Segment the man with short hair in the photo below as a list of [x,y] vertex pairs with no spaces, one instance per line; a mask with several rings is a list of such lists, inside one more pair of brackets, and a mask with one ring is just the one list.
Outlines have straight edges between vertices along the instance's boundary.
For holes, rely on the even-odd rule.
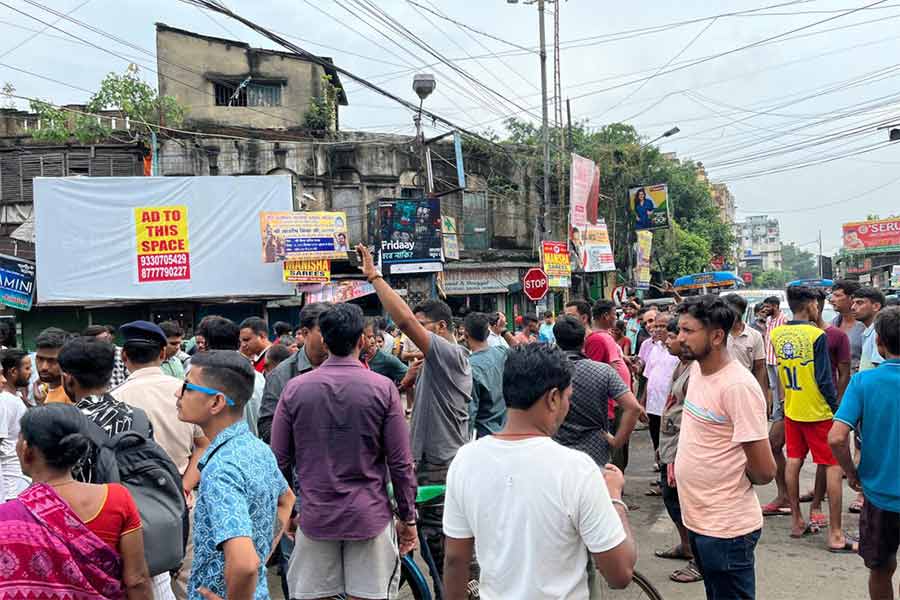
[[532,314],[526,314],[521,316],[521,329],[515,336],[516,344],[524,344],[533,343],[538,341],[539,326],[539,322],[536,316]]
[[792,286],[787,289],[788,302],[794,318],[771,332],[771,341],[776,353],[780,382],[784,390],[784,427],[787,453],[786,480],[792,522],[791,537],[799,537],[818,530],[820,523],[811,517],[809,525],[803,521],[800,505],[799,476],[805,457],[811,451],[814,463],[826,466],[826,485],[829,504],[829,529],[828,550],[834,552],[854,550],[845,537],[841,524],[842,500],[842,472],[828,445],[827,438],[837,406],[837,393],[832,376],[825,332],[812,324],[818,320],[818,290],[800,286]]
[[[846,390],[829,435],[829,443],[835,456],[844,470],[851,489],[864,493],[866,498],[860,518],[859,553],[869,571],[869,593],[872,600],[894,598],[892,578],[896,568],[896,557],[900,541],[900,480],[897,476],[897,460],[889,458],[900,455],[900,406],[897,400],[897,391],[900,387],[900,308],[893,307],[881,311],[875,319],[876,341],[880,355],[886,358],[879,368],[863,372],[853,377]],[[862,447],[858,470],[850,455],[849,436],[852,429],[861,430],[866,443]]]
[[[554,326],[554,334],[559,348],[563,351],[573,367],[572,384],[572,394],[569,413],[553,438],[562,445],[580,450],[588,454],[601,469],[609,462],[611,448],[621,448],[627,443],[640,415],[641,410],[634,395],[615,370],[607,364],[591,360],[583,353],[584,339],[584,327],[580,320],[570,315],[562,315]],[[618,428],[613,433],[608,412],[609,399],[623,413]]]
[[[679,358],[670,353],[666,345],[668,334],[667,328],[670,316],[667,312],[657,314],[654,320],[653,329],[653,338],[644,343],[644,347],[650,348],[646,355],[643,374],[647,382],[644,388],[644,394],[641,399],[641,404],[646,413],[648,420],[648,427],[655,454],[654,462],[658,465],[659,436],[662,417],[671,387],[672,376],[679,363]],[[651,484],[650,495],[660,495],[656,485]]]
[[488,344],[493,347],[502,347],[507,349],[516,344],[513,334],[505,327],[507,323],[505,314],[502,312],[497,312],[489,314],[489,322],[490,330],[488,340]]
[[842,279],[834,282],[831,294],[828,299],[838,315],[834,318],[831,324],[846,333],[849,338],[851,353],[851,360],[850,371],[852,375],[858,373],[863,342],[863,335],[867,327],[854,317],[852,308],[853,300],[853,294],[861,287],[857,281]]
[[284,336],[292,337],[293,331],[293,327],[289,323],[282,321],[278,321],[274,323],[273,328],[275,339],[278,339]]
[[90,325],[81,333],[85,337],[91,337],[113,345],[115,349],[114,367],[109,384],[109,391],[113,390],[124,382],[128,378],[128,373],[121,355],[122,348],[115,344],[115,328],[109,325]]
[[567,302],[564,308],[564,314],[577,317],[582,323],[585,329],[586,338],[591,333],[592,317],[592,307],[587,301],[581,300],[572,300]]
[[483,575],[480,585],[481,597],[535,600],[552,597],[585,600],[589,597],[588,564],[589,558],[612,588],[623,588],[631,582],[637,552],[620,492],[625,481],[620,471],[610,464],[601,470],[587,454],[560,445],[551,439],[567,416],[572,388],[572,365],[561,350],[545,344],[530,344],[511,349],[504,368],[503,389],[509,417],[503,431],[480,439],[460,449],[448,475],[443,526],[448,540],[444,580],[447,600],[464,600],[467,596],[471,560],[475,549]]
[[784,324],[788,319],[781,311],[779,297],[771,296],[763,300],[763,308],[761,314],[765,316],[766,324],[764,340],[766,351],[766,365],[769,387],[769,420],[771,424],[769,434],[770,443],[777,467],[775,480],[777,491],[776,498],[763,506],[763,512],[765,516],[790,514],[789,502],[785,480],[786,461],[784,451],[785,442],[784,421],[784,393],[778,373],[777,360],[771,341],[771,333],[774,328]]
[[[414,374],[420,370],[415,388],[415,400],[410,422],[413,460],[415,461],[419,485],[443,484],[450,464],[457,452],[468,440],[468,405],[472,397],[472,371],[467,350],[456,343],[451,330],[452,312],[447,304],[439,300],[425,300],[411,309],[383,278],[375,265],[370,250],[361,243],[357,248],[362,260],[361,269],[368,282],[372,284],[387,314],[424,355],[424,359],[415,362],[409,370]],[[422,530],[439,570],[442,570],[444,546],[441,525],[442,507],[425,507],[421,512]]]
[[729,333],[728,348],[734,358],[753,373],[754,377],[758,380],[764,395],[768,394],[769,388],[766,364],[765,344],[762,334],[744,323],[743,316],[747,308],[747,300],[738,294],[731,293],[722,297],[731,306],[736,315],[734,326]]
[[184,335],[184,331],[179,323],[175,321],[164,321],[158,325],[166,337],[166,343],[164,359],[161,365],[161,369],[163,373],[177,379],[182,380],[185,372],[182,360],[179,356]]
[[62,384],[62,376],[59,365],[58,356],[61,350],[69,338],[69,334],[59,328],[51,327],[42,331],[35,340],[36,351],[35,360],[39,380],[34,387],[34,396],[37,404],[54,403],[72,403],[65,391]]
[[466,342],[471,353],[469,357],[473,382],[472,399],[469,410],[470,420],[469,427],[470,433],[475,433],[478,438],[493,434],[502,429],[506,419],[506,407],[502,393],[502,385],[503,369],[508,351],[506,348],[490,346],[487,341],[489,328],[487,315],[473,311],[465,317],[464,324],[466,335]]
[[364,331],[367,343],[360,357],[364,364],[372,371],[389,379],[399,385],[408,371],[408,367],[396,357],[378,348],[377,340],[380,332],[376,326],[376,320],[371,318],[366,320]]
[[331,307],[331,303],[319,302],[307,304],[301,309],[299,317],[299,326],[296,333],[302,335],[304,342],[301,348],[289,359],[283,362],[270,372],[266,378],[264,390],[259,411],[259,416],[257,425],[260,438],[268,444],[271,439],[272,420],[280,397],[288,381],[300,374],[305,373],[317,367],[324,362],[328,354],[318,326],[318,319],[321,314]]
[[269,348],[272,344],[268,337],[268,324],[264,319],[257,317],[249,317],[240,324],[240,352],[251,360],[255,369],[259,373],[263,373],[265,368],[265,355]]
[[552,312],[548,310],[543,313],[543,322],[540,326],[538,333],[538,342],[552,344],[556,342],[553,335],[554,317]]
[[[272,447],[282,471],[297,472],[297,488],[302,508],[288,573],[290,598],[315,599],[346,594],[353,598],[378,598],[395,596],[399,580],[398,553],[405,555],[415,547],[417,538],[415,501],[416,483],[404,413],[396,387],[390,380],[364,368],[359,354],[368,346],[362,309],[352,303],[339,303],[320,315],[318,323],[331,356],[318,368],[295,378],[286,386],[273,421]],[[389,476],[399,516],[395,526],[387,489]]]
[[[118,400],[108,392],[110,379],[117,354],[114,346],[100,337],[87,337],[81,336],[68,340],[58,354],[58,363],[62,374],[63,386],[71,401],[85,417],[111,438],[121,433],[132,430],[136,414],[145,412]],[[98,477],[97,464],[99,457],[99,449],[93,442],[89,451],[73,474],[76,479],[88,483],[95,483]],[[162,573],[152,577],[154,600],[163,600],[174,598],[169,573]],[[152,440],[154,432],[152,423],[146,415],[142,414],[137,421],[150,423],[147,431],[137,432]]]
[[31,484],[30,479],[23,474],[16,450],[20,430],[19,423],[26,410],[25,402],[18,390],[28,385],[32,369],[30,356],[22,350],[14,348],[3,350],[0,356],[0,368],[2,368],[2,387],[0,393],[0,500],[4,501],[13,499]]
[[[279,365],[283,362],[291,357],[293,353],[289,347],[282,344],[274,344],[267,352],[266,355],[266,367],[264,375],[267,375]],[[294,338],[287,338],[292,340]]]
[[[152,424],[155,440],[172,460],[182,478],[181,484],[189,507],[193,506],[192,496],[200,481],[200,473],[197,466],[209,443],[199,427],[181,421],[177,416],[176,397],[183,384],[183,379],[177,379],[162,372],[163,356],[167,353],[168,338],[161,327],[146,321],[136,321],[122,326],[120,331],[124,339],[122,357],[130,374],[127,380],[112,392],[112,396],[121,402],[144,411]],[[194,551],[190,538],[178,577],[172,579],[173,591],[178,598],[186,598],[188,578]]]
[[877,314],[885,306],[885,296],[881,291],[872,287],[864,286],[854,292],[852,298],[852,310],[854,317],[866,327],[862,335],[863,341],[861,350],[859,371],[869,370],[879,365],[883,360],[877,349],[874,321]]
[[201,482],[194,513],[194,557],[188,590],[190,600],[200,600],[205,590],[224,598],[269,598],[265,562],[287,526],[295,498],[279,470],[274,456],[267,446],[249,431],[244,416],[244,409],[253,392],[255,372],[251,364],[236,351],[210,350],[196,354],[178,396],[177,407],[179,419],[202,429],[210,444],[199,463]]
[[728,332],[733,328],[734,312],[722,299],[712,295],[688,297],[679,307],[679,341],[683,359],[696,361],[690,372],[690,383],[685,401],[675,465],[675,475],[684,525],[688,531],[694,558],[703,577],[708,599],[731,598],[756,598],[754,554],[763,523],[762,511],[752,485],[768,484],[775,476],[775,466],[766,428],[766,402],[757,382],[749,371],[731,357],[727,348]]

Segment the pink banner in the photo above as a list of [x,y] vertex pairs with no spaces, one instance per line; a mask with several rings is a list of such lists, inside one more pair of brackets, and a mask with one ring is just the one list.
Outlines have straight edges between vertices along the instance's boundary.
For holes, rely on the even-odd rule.
[[572,157],[570,179],[570,227],[582,229],[588,224],[587,206],[596,170],[594,162],[590,160],[573,153]]

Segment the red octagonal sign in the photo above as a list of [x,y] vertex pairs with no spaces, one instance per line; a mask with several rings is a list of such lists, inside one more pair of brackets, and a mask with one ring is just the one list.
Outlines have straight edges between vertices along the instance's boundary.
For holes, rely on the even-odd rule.
[[532,301],[537,302],[544,298],[549,289],[549,282],[546,274],[541,268],[531,268],[526,273],[523,279],[523,290],[526,296]]

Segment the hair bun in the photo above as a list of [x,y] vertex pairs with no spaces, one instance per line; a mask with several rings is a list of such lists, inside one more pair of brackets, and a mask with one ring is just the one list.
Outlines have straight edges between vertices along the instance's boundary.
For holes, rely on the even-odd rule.
[[90,446],[90,441],[88,437],[82,433],[78,432],[66,435],[59,440],[57,456],[55,462],[61,465],[68,466],[74,466],[86,453]]

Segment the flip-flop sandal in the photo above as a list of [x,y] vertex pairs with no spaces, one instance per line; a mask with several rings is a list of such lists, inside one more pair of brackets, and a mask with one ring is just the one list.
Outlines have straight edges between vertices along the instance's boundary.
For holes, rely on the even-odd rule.
[[854,549],[855,542],[847,540],[842,547],[834,547],[828,546],[827,549],[830,553],[843,554],[858,554],[858,546]]
[[864,501],[857,499],[850,504],[848,508],[848,512],[855,514],[860,514],[864,504]]
[[683,549],[681,549],[677,546],[668,550],[662,551],[655,551],[654,555],[659,558],[666,559],[689,560],[692,558],[684,553]]
[[657,488],[652,488],[651,486],[651,488],[647,490],[644,494],[646,496],[657,497],[662,496],[662,492]]
[[814,496],[814,492],[809,492],[802,495],[801,495],[799,499],[800,503],[808,503],[812,501]]
[[814,523],[821,528],[828,526],[828,516],[821,512],[810,513],[810,522]]
[[806,526],[802,533],[799,535],[792,533],[790,535],[791,538],[799,539],[807,536],[816,534],[820,533],[820,529],[818,525],[813,522],[809,522]]
[[791,507],[780,506],[774,503],[770,503],[762,506],[762,510],[763,516],[778,516],[791,515]]
[[675,582],[680,583],[692,583],[702,581],[703,577],[692,560],[686,566],[681,569],[679,569],[670,574],[670,579]]

